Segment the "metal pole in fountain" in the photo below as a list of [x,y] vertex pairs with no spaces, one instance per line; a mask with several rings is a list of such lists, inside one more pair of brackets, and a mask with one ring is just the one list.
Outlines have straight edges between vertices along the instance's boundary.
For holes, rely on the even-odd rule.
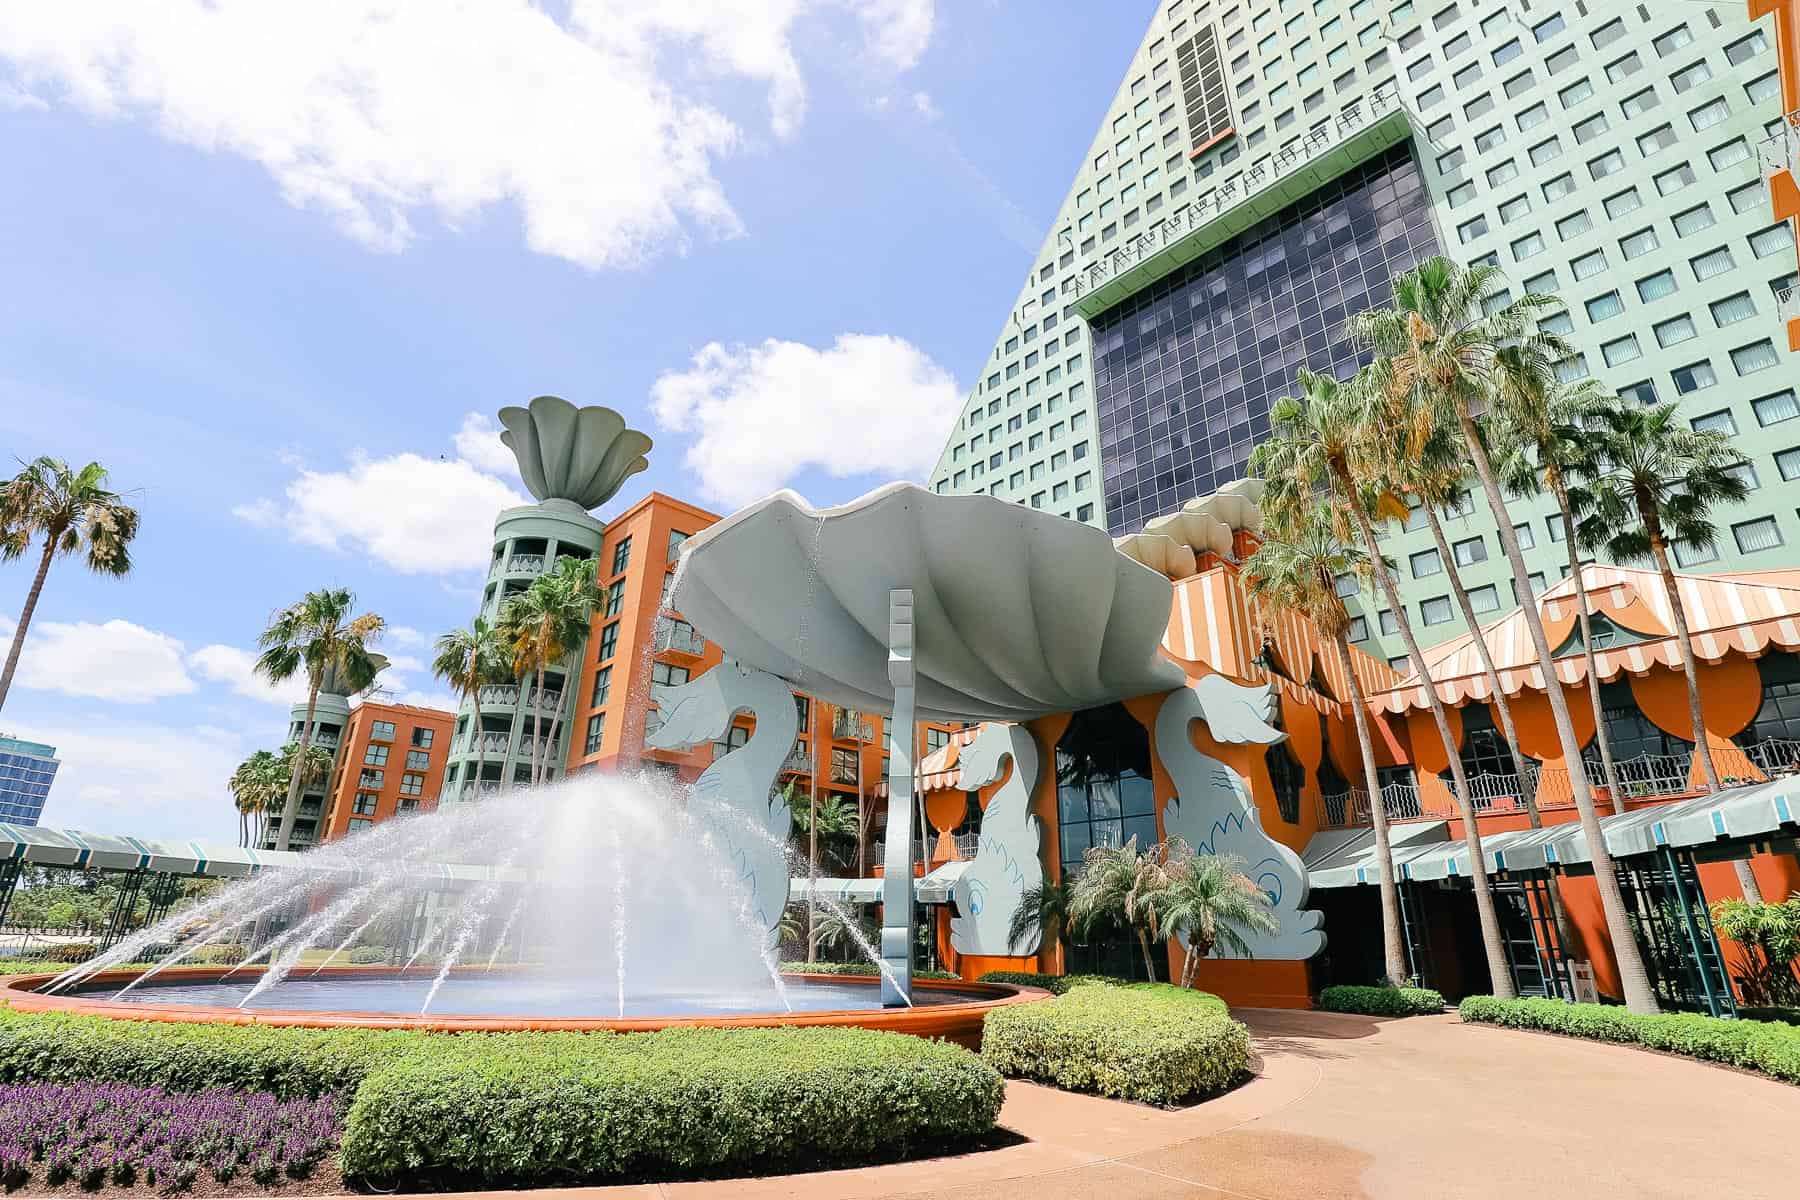
[[894,691],[894,704],[888,734],[890,756],[888,818],[884,858],[883,905],[881,952],[886,969],[882,973],[881,992],[883,1007],[903,1007],[912,1005],[912,964],[914,905],[912,842],[913,749],[915,697],[913,607],[912,589],[890,589],[887,674]]

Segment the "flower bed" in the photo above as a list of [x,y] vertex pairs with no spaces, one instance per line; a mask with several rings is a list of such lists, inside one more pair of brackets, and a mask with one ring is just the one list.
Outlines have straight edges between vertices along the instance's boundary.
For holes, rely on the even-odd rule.
[[1323,1011],[1389,1017],[1400,1017],[1438,1013],[1443,1011],[1446,1002],[1440,992],[1426,988],[1340,985],[1326,988],[1320,994],[1318,1007]]
[[340,1110],[336,1098],[284,1101],[270,1094],[211,1090],[190,1095],[112,1083],[0,1085],[0,1184],[12,1191],[31,1183],[54,1187],[69,1181],[91,1191],[109,1183],[124,1186],[140,1182],[165,1190],[185,1189],[203,1176],[225,1184],[241,1173],[266,1186],[284,1177],[302,1179],[336,1147]]
[[1471,996],[1462,1001],[1458,1012],[1463,1021],[1550,1032],[1577,1037],[1637,1045],[1676,1054],[1755,1070],[1789,1082],[1800,1083],[1800,1028],[1785,1023],[1723,1019],[1688,1013],[1634,1014],[1620,1007],[1542,999],[1501,1000],[1490,996]]
[[984,1024],[983,1057],[1003,1075],[1041,1080],[1061,1088],[1165,1105],[1183,1103],[1223,1091],[1247,1072],[1249,1042],[1247,1029],[1230,1017],[1226,1003],[1210,994],[1163,984],[1114,985],[1090,980],[1049,1001],[989,1012]]

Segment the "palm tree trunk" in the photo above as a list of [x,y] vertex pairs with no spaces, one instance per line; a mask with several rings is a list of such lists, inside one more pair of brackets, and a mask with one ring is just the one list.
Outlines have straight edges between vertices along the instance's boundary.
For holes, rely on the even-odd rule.
[[1369,798],[1379,872],[1379,887],[1383,934],[1384,964],[1388,981],[1397,984],[1409,978],[1411,973],[1403,937],[1403,929],[1385,800],[1380,789],[1366,702],[1360,680],[1355,672],[1345,637],[1340,633],[1333,641],[1350,693],[1350,702],[1364,770],[1365,786]]
[[305,718],[300,741],[289,778],[288,789],[282,813],[281,825],[275,849],[283,851],[289,849],[293,827],[298,811],[307,756],[313,734],[316,703],[319,692],[320,680],[309,673],[309,691]]
[[531,734],[531,778],[533,787],[541,783],[542,719],[543,682],[545,667],[541,657],[535,672],[533,695],[533,728]]
[[1521,611],[1531,635],[1568,772],[1572,794],[1588,848],[1626,1003],[1633,1012],[1656,1013],[1660,1010],[1631,926],[1611,854],[1605,843],[1562,684],[1554,672],[1553,657],[1535,601],[1524,559],[1489,457],[1465,398],[1459,392],[1454,398],[1457,419],[1497,527],[1497,534],[1511,566]]
[[1422,683],[1451,770],[1454,791],[1465,827],[1471,880],[1494,995],[1505,1000],[1517,996],[1504,950],[1488,880],[1477,817],[1469,792],[1458,746],[1450,729],[1445,708],[1414,635],[1405,608],[1386,566],[1369,520],[1347,478],[1341,481],[1347,506],[1355,518],[1379,584],[1394,615],[1413,668]]
[[1606,729],[1603,705],[1600,694],[1600,679],[1591,634],[1591,612],[1582,576],[1576,537],[1576,528],[1565,485],[1559,475],[1552,478],[1551,489],[1558,503],[1565,528],[1565,544],[1568,555],[1571,579],[1576,595],[1579,627],[1584,650],[1589,692],[1595,724],[1595,737],[1598,745],[1615,815],[1626,812],[1624,791],[1619,780]]
[[[1640,497],[1638,505],[1672,617],[1683,666],[1694,746],[1710,791],[1716,793],[1723,788],[1708,743],[1690,633],[1659,517],[1654,506]],[[1733,864],[1744,898],[1753,903],[1763,903],[1763,898],[1749,862],[1739,858]]]
[[473,735],[476,748],[476,769],[473,793],[474,800],[478,802],[482,799],[482,787],[485,762],[485,739],[482,725],[479,692],[481,686],[478,681],[470,692],[473,714]]
[[47,535],[42,556],[17,623],[3,671],[0,675],[0,708],[3,708],[14,677],[26,635],[53,559],[58,535],[53,531]]
[[1137,926],[1135,930],[1140,946],[1144,963],[1146,968],[1148,981],[1156,982],[1156,974],[1149,935],[1146,929],[1142,926]]

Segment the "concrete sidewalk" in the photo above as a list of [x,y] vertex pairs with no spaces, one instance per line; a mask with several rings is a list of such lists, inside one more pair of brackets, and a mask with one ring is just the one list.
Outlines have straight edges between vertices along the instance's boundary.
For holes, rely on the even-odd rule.
[[1785,1200],[1800,1194],[1800,1088],[1721,1068],[1617,1046],[1462,1024],[1453,1016],[1386,1020],[1308,1012],[1240,1010],[1255,1036],[1259,1075],[1229,1095],[1184,1111],[1169,1112],[1011,1082],[1000,1123],[1026,1140],[994,1151],[871,1168],[771,1178],[536,1192],[534,1197],[594,1200],[774,1200],[872,1200],[879,1197],[1030,1200],[1195,1197],[1234,1200],[1480,1200],[1529,1196],[1632,1200],[1711,1198]]

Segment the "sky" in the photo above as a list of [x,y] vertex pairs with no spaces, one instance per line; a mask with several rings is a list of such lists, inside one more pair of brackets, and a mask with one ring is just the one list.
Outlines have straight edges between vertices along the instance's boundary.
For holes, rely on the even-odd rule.
[[[497,510],[526,499],[492,415],[544,392],[617,409],[656,440],[650,467],[599,512],[604,518],[654,488],[726,513],[780,486],[835,504],[894,478],[921,479],[933,462],[1155,7],[1150,0],[398,0],[0,0],[0,472],[39,455],[103,464],[143,514],[128,579],[100,579],[61,559],[38,606],[0,730],[56,745],[63,762],[43,823],[148,836],[233,840],[236,824],[223,781],[249,752],[277,745],[298,686],[273,687],[250,672],[256,637],[273,611],[318,586],[344,586],[387,621],[385,697],[453,707],[425,667],[431,639],[473,615]],[[10,639],[36,560],[0,563],[0,639]]]

